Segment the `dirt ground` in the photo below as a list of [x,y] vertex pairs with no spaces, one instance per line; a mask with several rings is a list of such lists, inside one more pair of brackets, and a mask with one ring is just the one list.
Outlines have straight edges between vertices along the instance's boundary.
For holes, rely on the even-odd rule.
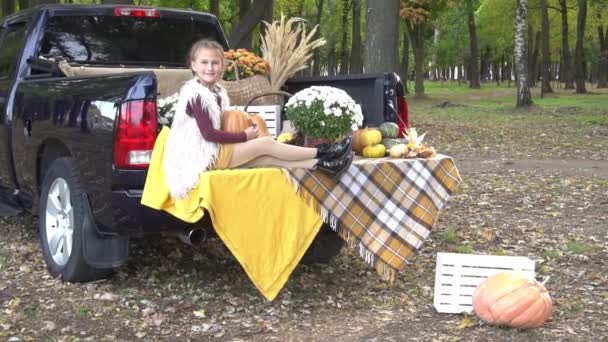
[[[374,271],[363,262],[355,251],[345,248],[329,265],[299,266],[275,302],[267,302],[254,288],[238,264],[217,239],[210,239],[195,249],[171,238],[153,238],[132,241],[131,259],[111,279],[87,284],[65,284],[48,277],[38,244],[34,217],[0,218],[0,339],[10,341],[200,341],[207,340],[230,341],[541,341],[608,341],[608,160],[607,109],[591,111],[599,120],[585,122],[574,128],[544,119],[555,113],[540,108],[523,123],[518,120],[482,120],[446,121],[440,116],[422,116],[416,121],[421,131],[438,132],[429,142],[454,158],[464,181],[463,190],[450,199],[429,239],[393,285],[382,282]],[[451,252],[526,256],[535,260],[538,279],[548,279],[546,285],[554,301],[553,317],[541,328],[525,331],[488,325],[473,316],[438,314],[432,306],[435,260],[437,252]],[[420,113],[449,113],[450,108],[437,109],[435,102],[419,102],[411,106]],[[560,120],[577,113],[572,110],[557,114]],[[493,112],[500,116],[519,117],[520,113]]]

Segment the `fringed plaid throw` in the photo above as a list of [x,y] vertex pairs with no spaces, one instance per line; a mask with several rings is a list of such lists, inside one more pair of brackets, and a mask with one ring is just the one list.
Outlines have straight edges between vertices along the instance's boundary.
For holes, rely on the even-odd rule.
[[323,218],[351,247],[358,246],[360,254],[368,264],[374,267],[384,280],[393,281],[396,272],[402,271],[408,263],[407,259],[419,249],[435,224],[439,212],[453,193],[457,190],[461,183],[460,175],[451,158],[441,155],[428,159],[357,159],[337,183],[322,173],[305,169],[294,169],[289,172],[298,192],[312,202]]

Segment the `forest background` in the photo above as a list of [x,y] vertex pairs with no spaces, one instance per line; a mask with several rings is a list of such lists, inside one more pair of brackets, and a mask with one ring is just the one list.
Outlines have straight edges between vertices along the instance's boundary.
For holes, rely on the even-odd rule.
[[541,97],[557,88],[572,89],[578,93],[585,93],[588,87],[608,88],[608,0],[384,0],[380,1],[352,0],[91,0],[2,0],[0,16],[5,16],[19,10],[41,4],[54,3],[89,4],[128,4],[189,9],[213,13],[219,18],[233,48],[245,48],[259,52],[261,23],[279,19],[281,15],[306,18],[310,30],[314,25],[320,24],[319,34],[329,43],[317,50],[309,68],[302,73],[308,75],[326,75],[353,74],[364,72],[397,72],[406,82],[407,91],[421,97],[425,96],[424,81],[435,80],[468,83],[471,88],[478,88],[482,85],[518,84],[518,105],[524,106],[532,104],[529,87],[541,87]]

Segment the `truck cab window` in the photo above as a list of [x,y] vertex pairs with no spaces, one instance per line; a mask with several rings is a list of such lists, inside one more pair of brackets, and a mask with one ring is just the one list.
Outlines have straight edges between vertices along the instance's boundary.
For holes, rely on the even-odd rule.
[[18,58],[21,51],[22,45],[25,38],[25,31],[26,27],[25,23],[20,23],[9,26],[8,27],[0,44],[0,78],[7,78],[13,76],[13,75],[17,68]]
[[204,38],[209,38],[221,41],[218,36],[216,29],[211,22],[198,21],[184,22],[183,18],[178,19],[166,18],[161,19],[132,17],[98,16],[56,16],[49,18],[42,43],[40,54],[44,56],[61,57],[72,63],[96,63],[100,64],[120,62],[126,64],[158,63],[168,65],[183,66],[186,62],[188,51],[194,41]]

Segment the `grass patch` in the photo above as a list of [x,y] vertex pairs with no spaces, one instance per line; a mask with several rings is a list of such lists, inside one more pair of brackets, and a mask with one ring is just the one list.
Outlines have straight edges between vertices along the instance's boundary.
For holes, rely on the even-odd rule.
[[78,319],[85,319],[89,317],[90,317],[91,313],[90,309],[88,306],[84,305],[80,305],[77,309],[76,315]]
[[454,244],[458,242],[458,236],[455,230],[451,228],[445,230],[441,235],[442,240],[450,244]]
[[568,252],[573,253],[571,254],[585,255],[589,254],[593,252],[595,248],[591,245],[585,242],[578,240],[568,240],[565,245]]
[[550,260],[558,260],[563,254],[561,251],[557,250],[546,250],[543,254],[543,259]]
[[473,252],[473,249],[471,245],[467,244],[463,245],[454,246],[451,251],[454,253],[469,254]]
[[498,248],[493,250],[489,253],[492,255],[503,256],[508,256],[513,254],[509,251],[501,248]]

